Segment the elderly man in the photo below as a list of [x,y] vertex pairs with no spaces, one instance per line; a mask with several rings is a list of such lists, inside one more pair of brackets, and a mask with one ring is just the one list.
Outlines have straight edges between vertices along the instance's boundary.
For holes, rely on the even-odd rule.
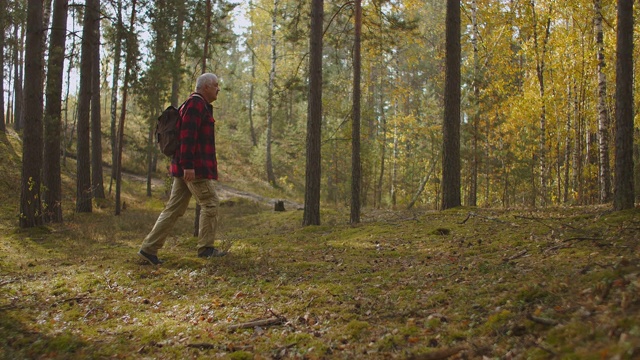
[[213,117],[211,103],[216,100],[220,90],[217,75],[206,73],[199,76],[196,82],[195,90],[179,109],[181,120],[179,124],[179,131],[180,145],[172,159],[171,168],[173,183],[170,197],[164,209],[159,216],[153,228],[144,240],[138,253],[140,258],[153,265],[158,265],[163,262],[157,257],[158,250],[163,246],[167,236],[177,220],[185,213],[192,195],[201,206],[201,210],[199,222],[199,236],[197,245],[198,257],[207,258],[226,255],[213,246],[217,226],[219,201],[215,187],[215,182],[218,178],[214,127],[215,121]]

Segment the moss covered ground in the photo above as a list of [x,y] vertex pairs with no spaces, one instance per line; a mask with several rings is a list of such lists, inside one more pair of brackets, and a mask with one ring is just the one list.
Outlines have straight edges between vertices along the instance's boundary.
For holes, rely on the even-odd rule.
[[[159,256],[166,261],[159,267],[142,264],[135,253],[163,206],[160,191],[147,199],[143,184],[131,181],[123,185],[127,207],[121,216],[115,216],[109,199],[90,214],[75,214],[66,209],[64,223],[28,230],[17,229],[19,176],[8,170],[18,165],[17,139],[0,133],[3,154],[15,153],[2,165],[5,176],[0,183],[0,358],[7,359],[355,359],[640,359],[640,211],[611,212],[608,207],[553,208],[541,210],[508,210],[461,208],[445,211],[364,211],[362,224],[348,225],[348,209],[323,209],[321,226],[301,227],[302,211],[273,212],[271,208],[243,199],[223,203],[220,236],[230,248],[228,256],[206,260],[197,258],[192,230],[193,209],[180,221]],[[73,194],[70,175],[67,193]]]

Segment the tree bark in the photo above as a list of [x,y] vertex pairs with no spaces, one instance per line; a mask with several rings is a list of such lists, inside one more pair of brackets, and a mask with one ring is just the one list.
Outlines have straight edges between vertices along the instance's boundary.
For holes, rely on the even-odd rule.
[[111,139],[112,163],[112,169],[109,190],[109,194],[111,194],[112,185],[117,176],[117,130],[116,126],[117,120],[117,111],[120,70],[120,64],[122,53],[123,27],[122,14],[122,0],[117,0],[116,29],[116,37],[114,47],[114,59],[112,76],[111,99],[111,121],[110,125]]
[[100,0],[91,0],[89,10],[92,16],[92,21],[94,22],[92,36],[92,52],[93,56],[92,63],[92,76],[91,121],[91,158],[92,180],[93,198],[105,199],[102,159],[102,145],[101,112],[100,73]]
[[181,84],[182,74],[183,29],[185,14],[184,5],[180,4],[176,8],[177,16],[177,20],[175,40],[174,56],[173,60],[174,62],[171,70],[172,74],[171,103],[174,107],[179,107],[179,92]]
[[355,224],[360,223],[360,207],[361,185],[361,158],[360,133],[361,111],[360,104],[361,96],[361,39],[362,15],[361,0],[355,0],[355,40],[353,56],[353,98],[352,121],[352,168],[351,191],[351,200],[350,223]]
[[306,152],[305,187],[305,197],[303,219],[303,225],[320,225],[321,163],[321,140],[322,108],[322,75],[323,21],[324,13],[323,8],[324,0],[312,0],[309,48],[310,52],[309,59],[309,81],[307,119]]
[[45,222],[63,222],[62,209],[61,168],[60,160],[61,142],[62,88],[63,84],[65,47],[68,11],[68,0],[54,0],[52,27],[50,37],[46,94],[46,102],[44,126],[44,160],[43,173],[44,193],[43,197],[45,206],[44,213]]
[[609,116],[606,101],[607,91],[605,70],[604,37],[602,24],[603,20],[601,0],[594,0],[595,14],[595,19],[597,54],[597,70],[598,92],[597,90],[598,103],[597,107],[598,111],[598,130],[599,152],[599,185],[600,203],[606,203],[611,200],[611,176],[609,152]]
[[91,173],[90,140],[90,107],[92,86],[93,58],[93,38],[95,23],[93,16],[93,11],[89,10],[92,6],[92,1],[88,1],[86,10],[84,14],[84,20],[81,53],[80,84],[78,94],[77,137],[77,173],[76,212],[92,212],[92,198]]
[[272,138],[274,98],[274,93],[276,70],[276,47],[277,43],[276,40],[277,18],[279,0],[274,0],[274,7],[272,15],[271,40],[271,66],[269,74],[267,108],[267,119],[266,142],[266,158],[265,165],[268,182],[274,186],[276,186],[276,178],[273,170],[272,155]]
[[[4,69],[5,63],[4,59],[5,55],[5,33],[7,21],[6,13],[3,11],[0,15],[0,79],[3,79],[0,82],[0,94],[4,94],[4,80],[5,76]],[[6,131],[5,112],[5,105],[4,96],[0,96],[0,111],[2,112],[0,115],[0,131]],[[5,9],[7,6],[7,0],[0,0],[0,9]]]
[[121,198],[122,156],[124,137],[124,129],[126,114],[127,99],[129,84],[130,84],[131,70],[134,66],[136,59],[134,45],[134,33],[136,9],[137,0],[132,0],[132,6],[130,23],[126,38],[126,53],[124,77],[122,92],[122,100],[118,131],[117,159],[116,166],[117,167],[116,174],[115,208],[115,215],[120,215],[122,209]]
[[25,102],[30,105],[25,108],[24,119],[22,170],[19,225],[23,228],[35,227],[43,224],[42,207],[40,194],[41,186],[41,170],[43,162],[43,76],[42,40],[43,22],[43,0],[29,0],[27,4],[27,23],[25,65]]
[[461,206],[460,191],[460,108],[461,91],[460,86],[461,81],[460,68],[461,63],[460,26],[460,0],[447,0],[446,21],[446,37],[445,74],[444,110],[443,133],[443,164],[442,187],[442,199],[441,210]]
[[479,61],[478,41],[479,35],[477,20],[477,4],[476,0],[472,0],[471,6],[472,28],[472,35],[471,39],[473,50],[473,63],[474,67],[472,84],[473,94],[472,112],[473,114],[471,132],[472,132],[471,157],[471,163],[469,188],[467,206],[477,206],[477,200],[478,175],[479,163],[479,152],[478,148],[479,134],[480,100],[479,75],[480,70]]
[[14,76],[14,101],[13,124],[14,129],[18,131],[22,129],[23,117],[23,106],[24,102],[23,93],[23,80],[21,62],[22,56],[21,56],[24,33],[24,26],[19,26],[22,24],[15,23],[14,36],[16,43],[13,54]]
[[633,0],[618,0],[617,14],[618,20],[617,39],[616,92],[616,144],[615,177],[614,210],[632,209],[635,201],[633,176],[634,172],[633,153],[634,116],[633,111],[633,77],[629,75],[633,73]]

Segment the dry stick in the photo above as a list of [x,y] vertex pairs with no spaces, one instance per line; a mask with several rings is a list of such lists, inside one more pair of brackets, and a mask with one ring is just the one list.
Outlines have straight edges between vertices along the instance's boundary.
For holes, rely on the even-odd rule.
[[207,349],[214,349],[216,346],[214,344],[206,343],[193,343],[191,344],[187,344],[187,347],[193,348],[197,348],[202,350]]
[[539,317],[531,315],[528,315],[527,318],[532,321],[541,324],[550,326],[554,326],[559,324],[560,323],[556,320],[548,318]]
[[234,325],[230,325],[228,328],[229,331],[234,331],[238,329],[245,328],[252,328],[258,326],[265,326],[280,325],[285,321],[285,317],[273,317],[266,319],[262,319],[248,322]]
[[582,237],[572,237],[574,238],[569,238],[562,241],[565,242],[566,242],[574,240],[582,241],[589,240],[594,241],[602,240],[604,239],[600,238]]
[[528,250],[525,249],[525,250],[510,257],[502,260],[504,261],[502,262],[506,262],[514,260],[524,256],[527,254]]

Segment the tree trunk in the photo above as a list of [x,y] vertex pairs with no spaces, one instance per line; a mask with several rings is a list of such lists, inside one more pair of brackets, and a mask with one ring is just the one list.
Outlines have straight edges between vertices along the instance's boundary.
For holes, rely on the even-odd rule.
[[62,209],[61,169],[60,160],[61,140],[62,88],[63,84],[65,47],[68,11],[68,0],[54,0],[52,27],[50,35],[46,96],[46,102],[44,126],[44,162],[43,173],[44,193],[43,197],[45,205],[44,214],[45,222],[63,222]]
[[[84,14],[83,35],[82,39],[81,54],[80,83],[78,94],[77,147],[77,179],[76,212],[92,212],[92,205],[91,167],[90,146],[90,107],[92,86],[93,58],[93,41],[95,28],[96,24],[93,15],[93,11],[87,10]],[[87,3],[88,8],[92,7],[92,1]]]
[[100,77],[100,0],[90,0],[91,7],[88,9],[92,14],[93,27],[92,40],[92,52],[93,56],[92,67],[93,68],[92,75],[91,122],[91,158],[92,180],[93,198],[105,199],[103,175],[102,154],[101,108]]
[[137,0],[132,0],[132,6],[130,23],[126,38],[126,53],[124,79],[122,91],[122,100],[118,131],[118,135],[116,171],[115,211],[115,215],[120,215],[122,209],[121,198],[122,156],[124,137],[124,129],[126,114],[128,88],[130,83],[131,71],[134,65],[135,60],[135,52],[133,48],[136,8]]
[[273,119],[274,97],[274,93],[276,70],[276,40],[277,18],[279,0],[274,0],[274,7],[272,15],[271,40],[271,68],[269,74],[268,90],[267,119],[266,142],[266,160],[265,165],[268,182],[274,186],[276,186],[276,180],[273,169],[272,156],[271,152]]
[[41,188],[41,170],[43,162],[43,61],[41,54],[43,46],[42,40],[43,22],[43,0],[29,0],[27,6],[27,24],[25,66],[25,101],[30,105],[25,108],[24,120],[22,170],[19,225],[23,228],[28,228],[42,225],[43,221],[40,192]]
[[533,16],[533,27],[534,47],[536,59],[536,72],[538,80],[540,98],[542,103],[540,117],[540,131],[539,150],[538,157],[540,173],[540,192],[541,204],[543,207],[547,205],[548,193],[547,185],[549,172],[547,164],[547,155],[546,134],[547,130],[545,88],[545,69],[547,46],[550,35],[551,16],[549,15],[546,20],[544,37],[542,43],[539,43],[538,25],[538,20],[535,1],[531,0],[531,4]]
[[14,36],[16,43],[13,54],[14,76],[14,99],[13,126],[16,131],[22,130],[23,108],[24,101],[23,94],[23,81],[21,65],[22,40],[24,36],[24,27],[16,23],[14,30]]
[[255,87],[255,81],[256,77],[255,70],[256,66],[255,61],[255,53],[251,50],[251,78],[249,95],[248,114],[251,138],[253,147],[257,147],[257,138],[254,126],[253,119],[253,110]]
[[324,0],[312,0],[309,48],[310,48],[309,63],[309,84],[307,120],[306,151],[305,190],[305,197],[303,219],[303,225],[320,225],[321,163],[321,137],[322,111],[322,53],[323,43],[322,39],[324,14],[323,9]]
[[618,0],[617,15],[618,19],[617,38],[616,92],[616,144],[615,177],[614,210],[633,209],[635,197],[633,176],[634,172],[633,153],[634,116],[633,111],[633,77],[629,75],[633,73],[633,0]]
[[171,106],[179,107],[179,93],[182,76],[182,55],[183,47],[182,49],[183,37],[183,28],[185,13],[184,6],[178,5],[176,9],[177,15],[177,24],[175,40],[174,57],[174,62],[171,70],[172,74]]
[[607,92],[605,71],[604,38],[602,25],[603,17],[602,15],[601,0],[594,0],[595,14],[595,20],[597,52],[597,59],[598,63],[597,68],[598,92],[598,130],[599,152],[599,191],[601,203],[608,203],[611,199],[611,176],[609,152],[609,116],[606,101]]
[[[4,69],[5,63],[4,59],[5,55],[5,33],[7,21],[7,17],[5,11],[0,14],[0,79],[3,79],[0,82],[0,94],[4,94],[4,82],[5,76]],[[5,99],[4,95],[0,97],[0,111],[2,112],[0,115],[0,131],[6,131],[5,118]],[[7,0],[0,0],[0,8],[3,9],[7,8]]]
[[472,0],[471,8],[472,26],[472,35],[471,39],[473,50],[473,64],[474,64],[472,85],[473,91],[473,100],[472,109],[473,115],[471,131],[472,133],[471,156],[472,156],[471,162],[469,190],[467,204],[469,206],[477,206],[478,168],[479,170],[479,151],[478,147],[479,135],[480,100],[479,75],[480,68],[479,63],[479,57],[478,42],[479,34],[477,20],[477,4],[476,0]]
[[361,159],[360,132],[361,110],[360,106],[361,94],[361,39],[362,15],[361,0],[355,0],[355,40],[353,56],[353,94],[352,127],[352,168],[351,191],[351,200],[350,223],[355,224],[360,223],[360,207],[361,185]]
[[447,0],[446,23],[445,87],[444,100],[443,145],[442,203],[441,209],[444,210],[461,205],[460,192],[460,109],[461,90],[460,85],[461,81],[460,68],[461,64],[460,23],[460,0]]
[[112,185],[117,176],[117,132],[116,128],[117,118],[118,89],[120,73],[120,63],[122,55],[123,26],[122,15],[122,0],[117,0],[116,31],[116,35],[114,51],[114,60],[112,76],[111,99],[111,121],[110,126],[111,138],[112,166],[111,179],[109,189],[109,194],[111,194]]

